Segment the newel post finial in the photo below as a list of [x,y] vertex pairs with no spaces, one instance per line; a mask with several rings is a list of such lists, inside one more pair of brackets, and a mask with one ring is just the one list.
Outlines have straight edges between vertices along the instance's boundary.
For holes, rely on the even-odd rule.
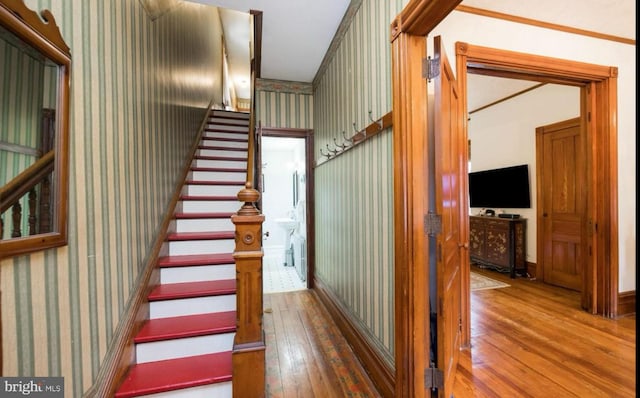
[[236,214],[245,216],[252,215],[259,215],[260,213],[255,204],[260,198],[260,192],[253,188],[251,182],[246,182],[245,188],[239,191],[237,195],[238,200],[244,203],[240,209]]

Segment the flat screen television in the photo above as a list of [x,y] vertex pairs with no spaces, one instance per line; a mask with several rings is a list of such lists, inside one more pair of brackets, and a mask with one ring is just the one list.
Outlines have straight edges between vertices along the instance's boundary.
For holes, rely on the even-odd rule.
[[469,173],[469,195],[470,207],[477,208],[531,208],[530,195],[529,172],[527,164],[495,169],[473,172]]

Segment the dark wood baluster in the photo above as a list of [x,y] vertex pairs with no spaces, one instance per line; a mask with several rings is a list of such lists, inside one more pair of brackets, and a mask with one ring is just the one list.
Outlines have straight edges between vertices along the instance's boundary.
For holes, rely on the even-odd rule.
[[36,214],[36,207],[37,193],[35,187],[29,191],[28,200],[29,212],[28,221],[29,231],[29,235],[34,235],[37,233],[36,228],[37,217]]
[[39,211],[39,227],[38,229],[39,233],[46,233],[51,232],[51,190],[50,177],[46,177],[42,180],[40,192]]
[[12,238],[20,237],[22,236],[21,227],[22,209],[20,203],[16,202],[12,207],[12,218],[13,224],[12,235],[11,233]]
[[4,219],[0,217],[0,240],[2,240],[4,235]]

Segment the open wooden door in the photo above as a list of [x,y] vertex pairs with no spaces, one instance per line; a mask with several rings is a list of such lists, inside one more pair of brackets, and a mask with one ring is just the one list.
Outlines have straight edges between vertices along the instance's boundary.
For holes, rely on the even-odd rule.
[[466,204],[463,179],[467,176],[462,160],[466,151],[466,141],[464,137],[461,98],[457,82],[445,53],[440,36],[434,38],[434,58],[430,60],[429,76],[434,82],[434,111],[433,148],[435,197],[434,205],[436,217],[429,217],[439,224],[439,232],[435,233],[435,244],[431,248],[435,253],[435,279],[437,321],[436,366],[443,374],[443,385],[438,391],[438,396],[442,398],[452,396],[453,387],[462,339],[462,310],[461,305],[463,256],[468,255],[465,249],[467,240],[464,236],[463,215],[467,213],[464,208]]

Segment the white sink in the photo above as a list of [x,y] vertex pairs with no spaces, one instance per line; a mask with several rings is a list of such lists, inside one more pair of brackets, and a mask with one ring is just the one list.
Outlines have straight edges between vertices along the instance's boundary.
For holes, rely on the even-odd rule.
[[285,252],[290,249],[291,245],[291,237],[298,224],[296,220],[289,218],[279,218],[274,220],[279,226],[285,230],[285,247],[284,245]]
[[296,227],[298,223],[296,220],[289,218],[278,218],[274,220],[277,224],[290,234]]

